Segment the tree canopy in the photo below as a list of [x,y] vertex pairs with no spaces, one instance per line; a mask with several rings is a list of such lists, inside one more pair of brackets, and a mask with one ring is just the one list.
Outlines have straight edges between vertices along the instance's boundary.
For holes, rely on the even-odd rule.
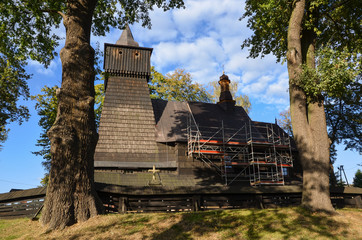
[[279,113],[280,118],[277,119],[277,122],[280,127],[290,136],[293,136],[292,124],[291,121],[290,112],[290,108],[287,108],[289,109],[283,111]]
[[354,187],[358,187],[362,188],[362,171],[359,169],[358,169],[353,180],[353,185]]
[[0,51],[0,143],[4,142],[7,138],[7,134],[9,130],[6,125],[11,122],[17,122],[20,124],[25,120],[29,119],[29,111],[27,107],[23,105],[19,105],[18,102],[20,99],[27,100],[29,97],[29,90],[26,81],[30,76],[26,74],[23,65],[23,61],[12,63],[3,56]]
[[[0,4],[0,89],[1,93],[0,116],[0,143],[6,140],[8,130],[5,126],[10,122],[18,121],[21,125],[21,122],[28,119],[29,115],[27,107],[16,104],[20,98],[29,99],[29,92],[26,80],[32,77],[26,73],[25,68],[29,60],[35,60],[47,67],[58,53],[55,48],[59,46],[60,36],[56,35],[53,30],[59,28],[60,24],[70,15],[70,5],[80,3],[79,7],[83,4],[88,4],[83,1],[55,1],[23,0],[19,1],[9,0],[3,0]],[[155,6],[161,8],[165,11],[170,9],[183,7],[183,0],[178,0],[162,1],[156,0],[149,1],[139,0],[135,1],[123,0],[119,1],[113,0],[101,0],[96,2],[95,7],[92,13],[92,33],[97,36],[104,36],[113,27],[123,29],[125,23],[142,22],[142,26],[151,27],[151,22],[149,13]]]
[[[362,7],[358,0],[301,0],[297,1],[285,0],[246,0],[246,11],[242,18],[248,18],[248,27],[254,31],[252,36],[243,42],[242,47],[249,48],[251,58],[262,57],[271,53],[276,56],[277,61],[287,61],[288,66],[291,118],[294,136],[303,168],[303,193],[302,204],[309,209],[316,211],[333,211],[328,190],[329,184],[328,176],[329,164],[329,142],[325,117],[324,100],[327,96],[335,98],[344,90],[343,85],[355,82],[355,76],[349,71],[360,56],[362,43],[360,23],[362,14]],[[328,64],[334,59],[331,50],[349,54],[348,58],[340,58],[337,65]],[[321,58],[315,56],[319,50]],[[348,71],[345,73],[341,68]]]
[[[328,44],[333,50],[342,50],[347,46],[348,52],[361,52],[362,43],[360,23],[361,19],[361,6],[359,0],[307,0],[303,20],[303,25],[301,35],[305,35],[307,30],[312,30],[317,37],[315,40],[316,49],[319,49]],[[243,41],[242,48],[250,48],[250,52],[249,57],[255,58],[271,54],[275,55],[278,61],[286,61],[287,47],[288,28],[295,1],[289,0],[247,0],[244,14],[241,19],[247,19],[247,26],[253,30],[253,36]]]
[[187,72],[183,69],[177,69],[172,73],[167,73],[166,76],[156,71],[153,66],[151,69],[151,79],[149,83],[151,98],[156,99],[183,101],[190,101],[209,102],[210,98],[208,93],[203,86],[197,83],[193,83],[191,74]]

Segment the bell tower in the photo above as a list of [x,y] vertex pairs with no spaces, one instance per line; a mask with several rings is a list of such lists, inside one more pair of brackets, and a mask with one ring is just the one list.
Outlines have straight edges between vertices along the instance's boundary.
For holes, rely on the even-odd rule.
[[219,102],[217,103],[220,107],[226,111],[229,111],[234,109],[235,104],[235,100],[233,100],[232,95],[230,91],[230,81],[228,77],[228,76],[223,73],[223,74],[220,78],[219,82],[218,82],[220,86],[220,93]]
[[104,69],[108,76],[105,82],[105,98],[100,121],[99,132],[99,138],[95,153],[95,168],[138,168],[142,166],[149,169],[159,161],[158,147],[155,141],[155,120],[147,82],[150,75],[150,57],[152,52],[152,48],[139,47],[139,45],[133,38],[132,34],[128,25],[127,25],[116,44],[105,44]]

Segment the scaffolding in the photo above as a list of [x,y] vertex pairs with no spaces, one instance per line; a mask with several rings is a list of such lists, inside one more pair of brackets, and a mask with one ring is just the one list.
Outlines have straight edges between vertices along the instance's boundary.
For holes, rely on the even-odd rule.
[[229,185],[235,182],[249,182],[251,186],[270,185],[284,185],[284,181],[283,168],[288,168],[293,167],[293,163],[290,137],[276,125],[268,123],[248,122],[243,124],[238,128],[226,128],[222,120],[219,127],[201,126],[197,124],[192,114],[189,115],[187,126],[188,148],[188,156],[203,162],[215,170],[225,182],[225,185]]

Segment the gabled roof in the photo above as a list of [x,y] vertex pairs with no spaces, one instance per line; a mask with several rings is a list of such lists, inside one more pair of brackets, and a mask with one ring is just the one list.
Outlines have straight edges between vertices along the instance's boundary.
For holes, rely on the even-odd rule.
[[187,120],[189,115],[189,111],[187,102],[168,101],[158,100],[152,100],[155,115],[156,127],[156,142],[187,142],[187,134],[186,130],[187,126]]
[[[191,122],[195,124],[204,138],[208,138],[212,136],[216,138],[231,138],[237,131],[238,138],[246,142],[248,138],[246,131],[252,132],[254,138],[256,138],[261,141],[265,140],[265,136],[259,132],[257,128],[251,120],[248,115],[242,107],[236,106],[231,109],[226,110],[219,104],[197,102],[184,102],[157,100],[153,99],[152,103],[154,111],[156,124],[156,142],[187,142],[187,124]],[[220,130],[223,126],[223,137]],[[217,131],[218,133],[214,135]]]

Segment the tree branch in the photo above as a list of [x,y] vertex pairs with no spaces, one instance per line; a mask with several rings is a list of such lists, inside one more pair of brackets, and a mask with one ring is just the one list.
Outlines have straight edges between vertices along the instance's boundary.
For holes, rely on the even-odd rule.
[[349,2],[350,2],[350,0],[346,0],[341,2],[340,3],[333,6],[330,6],[332,7],[328,9],[327,8],[326,13],[328,13],[336,9],[337,8],[346,4]]
[[62,15],[63,20],[66,19],[67,15],[62,12],[57,10],[48,9],[44,9],[39,11],[41,11],[41,12],[56,13],[60,15],[61,17]]
[[[326,15],[334,24],[337,30],[337,34],[340,35],[340,36],[343,40],[343,35],[342,31],[343,32],[341,28],[339,26],[337,22],[331,17],[329,13],[326,13]],[[349,35],[347,26],[345,29],[347,33],[347,35]]]

